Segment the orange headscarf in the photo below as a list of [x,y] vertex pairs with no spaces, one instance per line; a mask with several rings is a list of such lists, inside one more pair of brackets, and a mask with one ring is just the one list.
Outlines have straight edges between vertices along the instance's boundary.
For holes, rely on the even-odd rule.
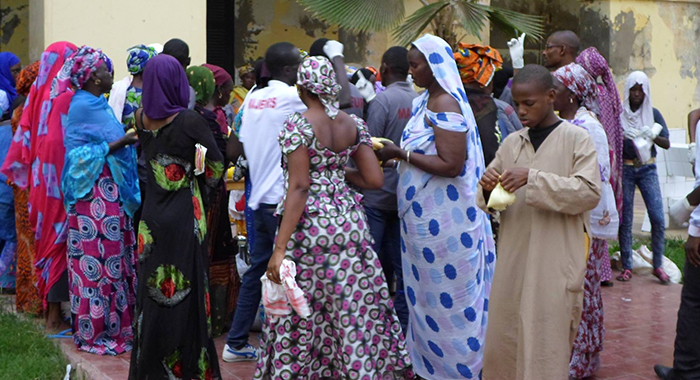
[[37,61],[26,67],[20,72],[16,85],[17,92],[22,95],[27,96],[29,93],[31,86],[35,80],[38,74],[40,62]]
[[463,83],[477,82],[483,86],[487,86],[491,81],[495,73],[501,66],[503,61],[499,52],[489,46],[474,44],[459,43],[458,48],[454,53],[454,57]]

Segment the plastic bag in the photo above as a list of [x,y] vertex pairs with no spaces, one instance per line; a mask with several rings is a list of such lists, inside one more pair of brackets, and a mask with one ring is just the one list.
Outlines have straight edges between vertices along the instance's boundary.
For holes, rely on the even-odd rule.
[[499,182],[491,193],[487,207],[494,210],[499,211],[504,211],[507,207],[515,202],[517,198],[514,194],[507,192]]
[[197,176],[203,174],[205,171],[205,163],[207,148],[198,143],[195,146],[196,150],[195,155],[195,167],[194,174]]
[[[662,268],[669,277],[672,283],[679,284],[682,278],[682,275],[678,267],[671,260],[664,256],[662,259]],[[653,254],[644,244],[635,252],[645,261],[649,268],[653,269]]]
[[617,239],[619,227],[619,214],[618,214],[615,202],[615,197],[610,183],[603,183],[601,200],[600,201],[596,208],[591,211],[590,216],[591,235],[595,238],[602,239]]

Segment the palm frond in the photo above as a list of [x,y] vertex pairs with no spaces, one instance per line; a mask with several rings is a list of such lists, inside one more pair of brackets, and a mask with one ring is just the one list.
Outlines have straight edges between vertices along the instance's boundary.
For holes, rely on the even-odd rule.
[[544,18],[545,17],[525,14],[518,12],[497,7],[488,6],[489,18],[493,25],[508,32],[517,31],[517,33],[526,33],[527,37],[540,42],[544,37]]
[[460,26],[465,30],[468,35],[473,35],[480,38],[480,34],[485,25],[486,21],[488,21],[489,12],[489,7],[481,4],[472,2],[468,0],[462,0],[460,1],[454,1],[451,6],[452,6],[459,22]]
[[407,46],[419,37],[422,32],[434,19],[440,11],[449,5],[448,0],[438,0],[438,1],[422,7],[415,12],[410,16],[399,26],[393,31],[393,36],[399,46]]
[[356,31],[380,31],[394,28],[403,18],[405,14],[404,0],[296,0],[308,11],[317,17],[329,23],[338,25],[344,28]]

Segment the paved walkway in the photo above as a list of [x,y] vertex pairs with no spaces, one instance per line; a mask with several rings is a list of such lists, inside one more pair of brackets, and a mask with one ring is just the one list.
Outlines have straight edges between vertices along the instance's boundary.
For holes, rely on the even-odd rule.
[[[662,286],[652,276],[635,277],[630,283],[615,283],[615,287],[603,289],[606,329],[605,348],[602,354],[602,367],[594,380],[627,380],[656,379],[652,366],[657,363],[668,365],[672,365],[673,346],[676,318],[680,297],[681,286],[677,285]],[[117,357],[102,357],[77,351],[71,340],[62,339],[60,343],[62,348],[72,363],[78,363],[89,379],[124,380],[128,377],[129,357],[128,353]],[[221,362],[223,380],[251,380],[255,370],[255,363],[247,362],[234,364]],[[220,354],[224,343],[224,337],[220,337],[215,341]],[[257,341],[257,335],[250,340]]]

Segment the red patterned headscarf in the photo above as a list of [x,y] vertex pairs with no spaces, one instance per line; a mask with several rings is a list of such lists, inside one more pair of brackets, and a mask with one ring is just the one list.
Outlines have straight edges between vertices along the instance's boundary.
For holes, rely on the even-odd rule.
[[35,80],[39,71],[40,63],[41,62],[37,61],[24,68],[19,75],[16,85],[17,93],[26,96],[29,94],[31,87]]
[[556,70],[552,75],[557,79],[566,87],[575,94],[580,101],[582,105],[595,114],[599,114],[598,99],[598,90],[596,82],[584,68],[575,63],[571,63]]

